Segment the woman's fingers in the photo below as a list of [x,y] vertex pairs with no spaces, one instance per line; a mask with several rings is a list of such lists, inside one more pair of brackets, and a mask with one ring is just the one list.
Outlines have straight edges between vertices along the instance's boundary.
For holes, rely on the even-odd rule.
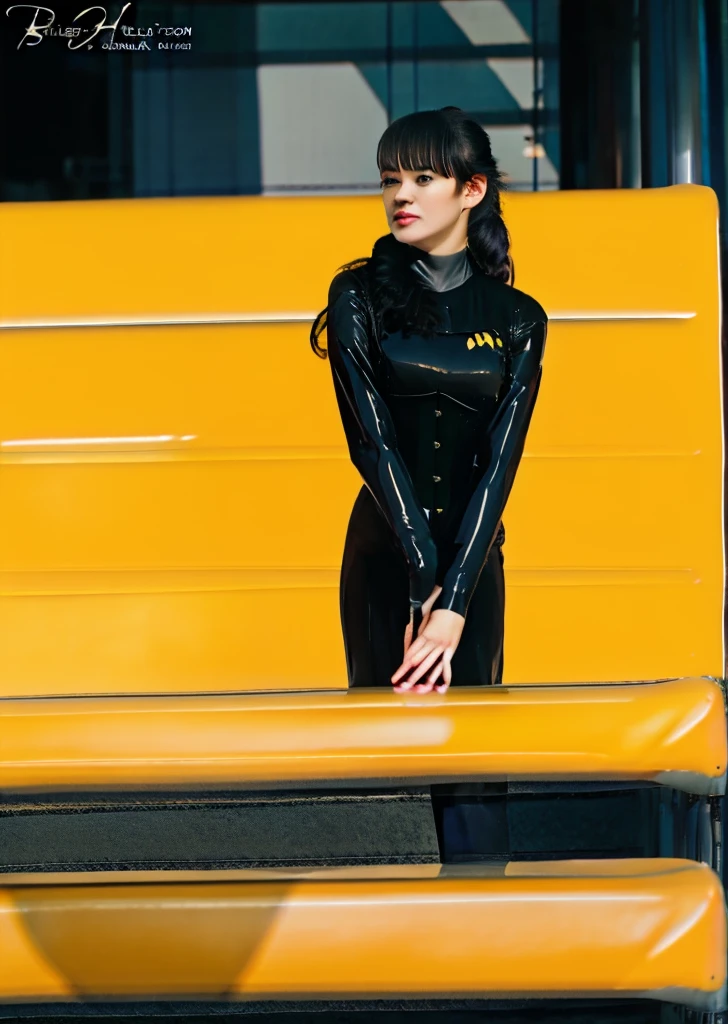
[[413,643],[414,650],[410,649],[410,659],[413,665],[417,666],[429,655],[433,647],[444,645],[433,639],[425,637],[420,637],[421,645],[417,649]]
[[436,689],[435,684],[441,673],[443,662],[441,657],[436,663],[433,669],[428,674],[426,679],[417,684],[414,688],[415,692],[420,693],[430,693],[434,687]]
[[444,651],[443,647],[438,645],[429,653],[413,671],[411,675],[408,677],[407,682],[413,684],[423,677],[432,667]]
[[407,653],[409,659],[410,658],[415,657],[429,641],[428,638],[420,635],[412,641]]
[[[394,688],[399,693],[404,693],[414,689],[415,685],[420,677],[420,676],[413,673],[408,678],[399,680],[399,682],[394,684]],[[427,673],[427,667],[423,670]],[[437,655],[435,651],[435,658]]]
[[424,638],[420,638],[411,645],[403,662],[403,663],[391,678],[391,683],[396,683],[424,658],[432,648],[434,642]]
[[[413,664],[412,659],[408,657],[392,678],[392,682],[395,686],[396,692],[406,692],[412,689],[419,675],[412,674],[406,675],[409,673],[419,672],[419,669]],[[423,657],[427,656],[433,649],[436,645],[431,642],[424,652]],[[427,671],[426,667],[423,671]]]
[[445,693],[448,689],[452,680],[452,676],[451,661],[454,653],[451,649],[447,649],[443,655],[442,664],[442,682],[434,688],[440,693]]
[[[414,692],[420,694],[428,693],[434,690],[439,693],[446,693],[452,681],[452,672],[451,663],[454,652],[451,648],[444,648],[440,645],[435,647],[426,658],[412,673],[409,677],[394,688],[396,692]],[[423,680],[422,676],[429,671],[427,678]]]
[[412,638],[413,628],[411,623],[406,627],[404,636],[403,657],[404,658],[407,656],[408,650],[412,642]]

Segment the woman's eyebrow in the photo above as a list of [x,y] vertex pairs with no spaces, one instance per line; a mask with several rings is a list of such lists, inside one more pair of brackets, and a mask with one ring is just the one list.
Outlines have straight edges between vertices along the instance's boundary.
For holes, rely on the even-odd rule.
[[[379,174],[393,173],[397,174],[401,172],[396,168],[382,168]],[[433,173],[437,173],[429,166],[423,166],[412,169],[413,171],[420,172],[425,171],[429,171]]]

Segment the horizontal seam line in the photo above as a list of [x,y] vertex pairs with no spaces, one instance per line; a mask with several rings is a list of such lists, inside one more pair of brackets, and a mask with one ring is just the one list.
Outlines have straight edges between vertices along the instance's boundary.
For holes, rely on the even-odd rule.
[[[115,320],[86,318],[50,320],[18,320],[0,321],[0,330],[26,330],[41,329],[129,327],[150,326],[222,325],[237,324],[282,324],[313,323],[318,314],[309,312],[291,313],[271,312],[273,313],[258,312],[249,314],[232,314],[220,317],[207,316],[202,314],[179,317],[132,318]],[[601,321],[649,321],[694,319],[698,314],[694,311],[646,311],[592,313],[586,312],[559,312],[549,316],[551,322]]]

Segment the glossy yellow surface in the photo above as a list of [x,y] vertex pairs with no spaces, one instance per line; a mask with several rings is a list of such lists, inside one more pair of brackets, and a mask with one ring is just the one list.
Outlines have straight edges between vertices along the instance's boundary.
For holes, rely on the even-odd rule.
[[344,780],[483,778],[588,780],[595,779],[652,780],[700,794],[724,790],[726,765],[726,734],[723,695],[717,684],[700,679],[627,686],[537,687],[452,690],[448,695],[402,695],[361,690],[338,694],[30,700],[0,701],[0,789],[27,788],[259,784]]
[[708,868],[687,861],[601,862],[595,872],[587,861],[548,866],[485,871],[482,876],[382,881],[158,884],[15,886],[0,889],[0,997],[3,1001],[135,997],[262,998],[476,996],[650,996],[719,1010],[725,1001],[725,913],[721,883]]
[[[344,688],[346,681],[337,600],[338,572],[347,520],[360,480],[348,460],[327,366],[310,353],[307,318],[323,307],[330,278],[341,262],[366,253],[386,227],[379,197],[235,197],[0,204],[0,329],[0,370],[0,695],[170,692]],[[536,295],[551,317],[543,384],[523,460],[506,513],[506,683],[611,681],[724,674],[721,402],[718,328],[717,205],[713,191],[694,185],[663,189],[513,194],[506,201],[519,287]],[[254,314],[299,317],[298,323],[169,324],[169,320],[229,320]],[[680,247],[691,259],[676,259],[675,225],[680,225]],[[123,326],[43,327],[94,321]]]

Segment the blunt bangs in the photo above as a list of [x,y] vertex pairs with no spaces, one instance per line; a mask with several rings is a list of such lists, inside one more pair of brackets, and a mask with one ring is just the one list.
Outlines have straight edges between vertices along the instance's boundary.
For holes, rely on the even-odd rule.
[[380,140],[377,153],[377,162],[380,172],[387,170],[397,171],[400,166],[406,170],[413,171],[429,168],[444,177],[463,177],[464,168],[460,167],[455,141],[450,125],[437,111],[422,111],[401,117],[393,122],[385,131]]

